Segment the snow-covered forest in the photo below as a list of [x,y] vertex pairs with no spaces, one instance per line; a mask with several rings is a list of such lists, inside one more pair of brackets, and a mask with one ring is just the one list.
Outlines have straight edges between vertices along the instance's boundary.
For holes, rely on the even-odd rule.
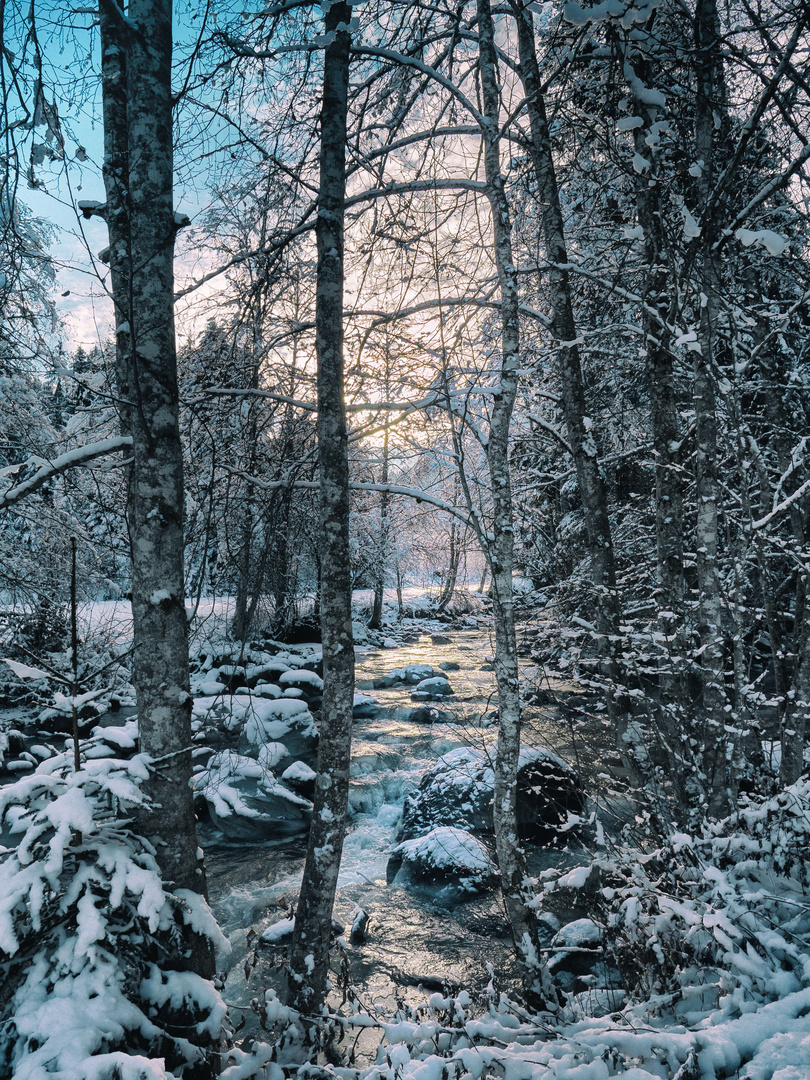
[[[810,355],[810,7],[799,0],[506,0],[221,2],[0,0],[0,926],[0,1075],[27,1080],[164,1080],[168,1077],[365,1080],[803,1080],[810,1075],[810,779],[806,751],[810,690]],[[464,962],[445,975],[439,935],[418,977],[402,969],[418,920],[458,925]],[[377,948],[383,935],[397,941],[399,989],[380,991]],[[236,866],[262,866],[261,877],[222,886]]]

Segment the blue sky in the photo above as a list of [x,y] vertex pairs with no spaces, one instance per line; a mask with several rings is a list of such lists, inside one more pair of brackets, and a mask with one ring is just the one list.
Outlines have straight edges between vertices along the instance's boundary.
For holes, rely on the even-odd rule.
[[[97,217],[85,222],[75,208],[79,200],[105,200],[101,166],[103,155],[103,129],[101,121],[99,74],[99,34],[91,14],[70,15],[45,5],[38,12],[38,35],[43,54],[43,78],[46,100],[57,108],[64,147],[64,161],[45,160],[34,169],[38,187],[29,186],[25,177],[21,177],[17,194],[36,217],[54,225],[56,232],[50,251],[58,274],[54,291],[58,315],[63,321],[65,346],[69,351],[79,345],[89,348],[108,337],[112,327],[112,306],[104,286],[107,268],[92,257],[108,246],[106,225]],[[188,19],[189,12],[198,15],[201,6],[191,0],[188,11],[175,18],[176,53],[193,40],[200,23]],[[192,217],[200,210],[203,192],[176,189],[177,210]],[[47,142],[47,127],[38,126],[25,149],[27,162],[31,142]],[[30,64],[25,70],[30,95],[33,100],[34,67]]]

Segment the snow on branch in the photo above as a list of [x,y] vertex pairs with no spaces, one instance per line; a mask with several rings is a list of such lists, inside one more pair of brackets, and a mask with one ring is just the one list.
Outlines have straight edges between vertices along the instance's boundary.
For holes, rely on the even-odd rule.
[[37,471],[28,479],[0,494],[0,511],[28,496],[43,486],[48,480],[75,467],[86,465],[98,458],[132,446],[132,438],[128,436],[117,436],[74,449],[58,456],[51,461],[43,461],[39,458],[33,458],[14,469],[18,470],[28,465],[39,465]]
[[770,523],[773,519],[779,515],[804,496],[810,489],[810,478],[799,487],[799,488],[777,505],[766,515],[762,518],[752,523],[752,530],[760,530]]

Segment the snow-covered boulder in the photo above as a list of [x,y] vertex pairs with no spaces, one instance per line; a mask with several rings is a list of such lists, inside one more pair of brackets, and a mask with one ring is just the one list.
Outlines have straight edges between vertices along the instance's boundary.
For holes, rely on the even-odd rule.
[[422,680],[417,684],[411,696],[415,700],[440,700],[453,694],[454,692],[446,676],[442,674],[432,676]]
[[279,684],[283,689],[294,688],[300,689],[307,698],[320,697],[324,687],[323,680],[315,672],[302,668],[297,669],[291,669],[283,673],[278,680]]
[[[423,776],[418,790],[405,797],[400,838],[405,840],[424,835],[439,825],[449,825],[478,833],[491,834],[493,830],[493,814],[492,807],[494,774],[484,751],[461,746],[446,753]],[[524,748],[521,752],[518,773],[518,822],[523,835],[547,842],[554,839],[560,826],[567,821],[569,813],[580,814],[584,808],[584,796],[576,772],[561,759],[542,748]]]
[[276,778],[265,763],[273,758],[273,750],[265,755],[262,762],[227,749],[215,754],[204,769],[195,777],[195,791],[206,800],[213,824],[231,840],[246,841],[265,840],[307,831],[311,818],[312,804]]
[[353,701],[353,715],[354,719],[363,719],[375,717],[380,708],[380,703],[373,697],[359,693],[355,693]]
[[243,749],[258,748],[269,742],[280,742],[286,747],[290,758],[314,764],[317,747],[317,730],[306,702],[295,698],[282,697],[277,699],[270,699],[253,697],[242,703],[244,724],[241,744]]
[[559,949],[549,959],[549,969],[559,987],[569,994],[577,994],[594,987],[607,988],[619,986],[619,972],[614,968],[606,964],[603,947],[603,936],[601,928],[589,918],[580,918],[563,926],[555,935],[551,943],[552,949]]
[[385,689],[405,684],[415,686],[423,680],[442,674],[427,664],[412,664],[392,671],[374,680],[373,689]]
[[281,780],[299,794],[311,800],[314,796],[315,781],[317,776],[316,771],[302,761],[295,761],[284,770],[281,775]]
[[274,659],[262,664],[249,666],[246,670],[245,676],[247,686],[252,689],[263,683],[277,684],[282,676],[292,667],[288,662],[277,659]]
[[392,851],[387,873],[389,883],[398,878],[417,883],[451,884],[462,893],[479,893],[493,886],[497,879],[497,871],[487,846],[468,831],[450,826],[439,826],[426,834],[400,843]]

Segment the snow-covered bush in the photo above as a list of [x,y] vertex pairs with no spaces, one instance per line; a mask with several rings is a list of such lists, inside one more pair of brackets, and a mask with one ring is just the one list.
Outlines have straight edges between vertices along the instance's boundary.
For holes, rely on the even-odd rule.
[[28,1080],[52,1074],[68,1080],[103,1080],[107,1078],[159,1080],[183,1065],[202,1060],[208,1047],[217,1047],[226,1009],[213,984],[182,968],[190,931],[227,947],[205,902],[194,892],[164,889],[152,850],[131,828],[125,814],[144,804],[140,788],[150,766],[144,754],[123,761],[115,759],[99,735],[85,743],[86,760],[80,772],[73,772],[71,753],[44,761],[35,772],[0,790],[0,818],[5,843],[16,842],[0,851],[0,1020],[0,1074]]
[[630,851],[603,863],[604,918],[608,946],[624,975],[625,986],[640,1000],[656,997],[660,1005],[671,1002],[680,1018],[691,1024],[718,1010],[721,1014],[741,1015],[770,1001],[779,1000],[810,986],[810,874],[806,855],[810,838],[810,782],[803,780],[768,799],[743,800],[736,816],[705,826],[701,836],[674,833],[663,846],[648,854]]

